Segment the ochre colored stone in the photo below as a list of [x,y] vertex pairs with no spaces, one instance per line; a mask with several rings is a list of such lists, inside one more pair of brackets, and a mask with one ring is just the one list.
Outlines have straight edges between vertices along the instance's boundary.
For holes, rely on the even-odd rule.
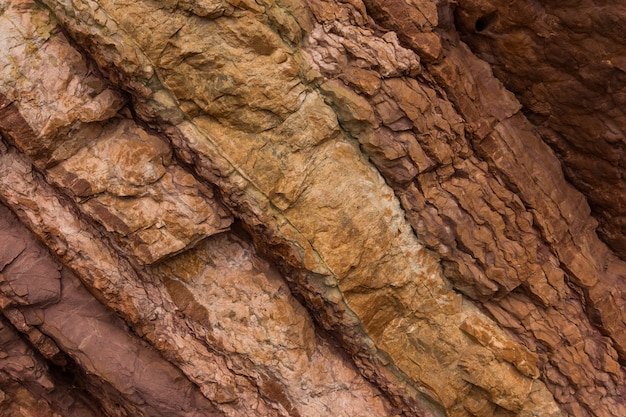
[[622,9],[585,0],[537,5],[496,1],[260,0],[136,1],[122,0],[0,0],[0,351],[0,413],[45,416],[320,416],[616,416],[625,414],[626,306],[621,218],[621,162]]

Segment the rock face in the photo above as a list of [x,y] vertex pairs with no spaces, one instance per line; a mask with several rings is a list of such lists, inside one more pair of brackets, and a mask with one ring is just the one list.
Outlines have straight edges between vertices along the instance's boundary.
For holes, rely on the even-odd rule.
[[541,1],[529,8],[525,2],[510,4],[500,1],[472,1],[459,1],[457,9],[459,28],[464,38],[480,57],[490,63],[495,73],[509,89],[517,94],[530,120],[534,123],[545,142],[551,145],[563,163],[565,173],[572,183],[586,195],[599,222],[598,233],[619,257],[626,259],[626,221],[624,177],[624,153],[626,118],[623,108],[625,102],[626,64],[623,48],[626,41],[626,6],[619,1],[607,2],[581,1],[557,2]]
[[620,10],[583,1],[554,5],[523,1],[511,5],[496,1],[260,0],[135,1],[113,0],[0,0],[0,409],[3,415],[66,416],[613,416],[626,415],[626,284],[622,116],[620,108],[625,83],[620,52],[625,50]]

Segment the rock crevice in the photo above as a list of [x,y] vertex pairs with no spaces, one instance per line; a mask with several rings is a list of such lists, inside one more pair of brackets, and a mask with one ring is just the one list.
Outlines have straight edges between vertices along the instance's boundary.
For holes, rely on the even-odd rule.
[[[460,39],[468,29],[485,37],[502,26],[503,12],[441,2],[283,0],[174,2],[101,0],[49,1],[5,0],[0,21],[3,50],[0,62],[0,197],[6,243],[0,253],[1,309],[7,321],[7,344],[17,328],[32,345],[29,355],[38,357],[24,372],[73,362],[84,375],[82,389],[98,397],[97,405],[82,399],[59,410],[56,400],[68,387],[48,381],[45,390],[12,373],[0,387],[10,398],[0,402],[7,409],[46,402],[49,412],[78,413],[86,406],[97,415],[380,416],[604,416],[624,414],[624,283],[626,264],[598,236],[587,198],[567,181],[556,153],[544,142],[546,135],[533,116],[526,117],[528,103],[505,88],[509,81],[491,59],[481,60]],[[468,43],[483,57],[480,41]],[[10,360],[0,370],[9,372]]]

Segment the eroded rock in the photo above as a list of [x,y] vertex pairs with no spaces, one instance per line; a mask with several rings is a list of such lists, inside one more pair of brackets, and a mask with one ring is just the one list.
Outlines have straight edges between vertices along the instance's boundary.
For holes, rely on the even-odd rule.
[[599,222],[599,234],[621,258],[625,257],[624,222],[624,132],[626,120],[623,109],[626,78],[623,59],[626,40],[623,35],[626,10],[620,2],[579,1],[562,3],[544,1],[531,7],[527,1],[514,4],[496,1],[460,1],[456,11],[457,22],[464,38],[477,54],[490,63],[495,73],[509,89],[518,95],[545,141],[554,148],[563,164],[569,180],[586,195]]
[[[76,363],[91,393],[98,387],[122,405],[117,414],[210,413],[237,416],[409,415],[434,416],[620,415],[624,407],[624,263],[598,239],[585,197],[567,182],[557,159],[522,112],[523,105],[459,39],[449,2],[308,1],[220,1],[174,2],[94,0],[42,2],[49,10],[28,0],[6,1],[3,10],[5,52],[0,81],[0,197],[61,261],[60,265],[40,247],[38,256],[50,263],[45,280],[3,274],[3,313],[51,364]],[[22,230],[0,258],[7,268],[32,268]],[[98,348],[100,334],[109,334],[121,348],[119,358]],[[475,31],[491,31],[500,15],[487,13],[475,21]],[[190,400],[175,401],[161,389],[173,380]],[[83,325],[69,328],[63,319],[71,314]],[[111,414],[113,400],[97,405]]]

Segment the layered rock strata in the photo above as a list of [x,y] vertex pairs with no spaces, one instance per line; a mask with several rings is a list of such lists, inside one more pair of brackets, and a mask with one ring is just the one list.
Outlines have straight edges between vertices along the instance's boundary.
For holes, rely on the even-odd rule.
[[624,112],[626,76],[626,62],[624,52],[626,25],[626,6],[618,1],[523,2],[514,4],[498,1],[460,1],[456,11],[459,29],[465,39],[476,53],[491,65],[495,73],[510,90],[518,94],[528,116],[539,129],[541,136],[556,151],[570,181],[587,196],[599,223],[598,233],[623,260],[626,256],[625,217],[624,155],[626,120]]
[[[598,237],[586,198],[566,181],[557,158],[522,111],[523,107],[457,36],[452,6],[445,2],[217,1],[178,2],[91,0],[59,1],[6,0],[1,4],[0,129],[0,199],[18,218],[2,207],[4,252],[0,273],[7,359],[2,366],[5,410],[45,403],[42,414],[90,412],[94,415],[389,416],[607,416],[624,414],[625,297],[626,265]],[[73,404],[63,400],[70,376],[81,393]],[[17,374],[10,364],[32,358]]]
[[[570,404],[565,408],[573,415],[622,413],[623,371],[606,373],[605,360],[595,356],[609,354],[615,371],[623,359],[624,296],[624,264],[595,236],[595,222],[583,197],[567,184],[560,170],[558,161],[520,111],[522,106],[494,78],[486,64],[478,60],[459,41],[451,27],[452,16],[427,6],[412,14],[391,1],[381,4],[367,3],[377,22],[404,35],[404,41],[420,54],[429,72],[403,82],[382,80],[380,89],[369,93],[346,73],[332,72],[327,64],[317,64],[328,78],[334,76],[343,80],[342,84],[328,81],[321,85],[329,100],[345,110],[337,113],[347,130],[351,129],[399,196],[414,229],[426,244],[441,255],[446,273],[457,289],[477,300],[504,326],[519,334],[533,350],[545,351],[546,360],[541,364],[560,402]],[[416,27],[423,27],[430,38],[437,37],[441,46],[437,55],[419,51],[424,38],[414,33]],[[577,393],[568,393],[561,388],[569,383],[583,388]],[[611,349],[583,347],[589,343],[603,347],[611,334]],[[576,322],[577,330],[562,332]],[[356,95],[344,85],[352,86],[361,94]]]

